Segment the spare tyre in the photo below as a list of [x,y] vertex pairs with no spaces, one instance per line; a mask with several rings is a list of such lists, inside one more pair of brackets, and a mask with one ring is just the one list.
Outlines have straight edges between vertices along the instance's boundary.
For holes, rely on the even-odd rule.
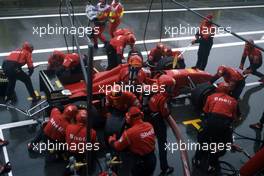
[[191,94],[191,101],[193,105],[198,109],[196,110],[202,110],[203,107],[205,103],[207,98],[210,94],[214,93],[216,87],[213,85],[207,82],[208,83],[204,83],[196,85],[196,88],[192,89]]
[[125,118],[126,117],[122,116],[112,113],[112,116],[108,118],[107,118],[105,126],[105,136],[110,136],[114,134],[116,134],[118,138],[120,137],[125,127]]

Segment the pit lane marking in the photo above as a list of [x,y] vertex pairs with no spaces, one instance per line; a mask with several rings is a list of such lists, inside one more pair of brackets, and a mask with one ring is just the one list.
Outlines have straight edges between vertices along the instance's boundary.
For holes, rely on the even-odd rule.
[[[191,10],[199,11],[216,10],[223,10],[240,9],[244,9],[259,8],[263,8],[264,6],[264,5],[253,5],[249,6],[227,6],[209,7],[191,8]],[[43,18],[47,18],[58,17],[61,15],[57,14],[51,14],[47,15],[36,15],[18,16],[12,16],[0,17],[0,20],[5,20],[20,19],[24,19]],[[147,13],[150,11],[148,10],[131,10],[129,11],[124,11],[125,14],[143,13]],[[172,9],[163,9],[163,13],[164,12],[184,12],[188,10],[186,9],[179,9],[176,8]],[[162,12],[162,10],[160,9],[155,9],[157,10],[152,10],[149,12],[154,13],[158,13]],[[75,16],[84,16],[87,14],[83,13],[76,13]],[[63,14],[60,16],[64,17],[68,17],[68,14]]]
[[[5,163],[9,162],[10,161],[9,158],[7,150],[7,148],[8,147],[4,146],[2,148],[4,156]],[[2,129],[0,129],[0,137],[3,141],[4,139],[4,137]],[[12,169],[8,174],[8,176],[13,176],[12,171]],[[12,167],[12,164],[11,165]]]
[[197,129],[198,130],[202,127],[198,124],[201,123],[201,119],[191,119],[193,120],[183,121],[182,123],[187,126],[187,125],[191,125]]

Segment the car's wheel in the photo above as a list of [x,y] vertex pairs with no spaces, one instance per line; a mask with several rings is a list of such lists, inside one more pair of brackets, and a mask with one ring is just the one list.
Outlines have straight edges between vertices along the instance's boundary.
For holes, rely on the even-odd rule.
[[203,107],[205,103],[207,97],[215,91],[215,86],[211,85],[213,84],[206,83],[202,83],[204,84],[198,84],[191,92],[191,101],[193,105],[198,109],[196,110],[202,110]]

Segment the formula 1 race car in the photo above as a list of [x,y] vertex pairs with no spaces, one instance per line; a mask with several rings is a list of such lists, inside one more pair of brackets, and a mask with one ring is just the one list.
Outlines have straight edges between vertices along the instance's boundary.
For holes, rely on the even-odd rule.
[[[61,102],[62,104],[76,101],[85,100],[87,95],[86,85],[82,76],[81,77],[81,73],[57,76],[54,72],[47,70],[42,70],[39,75],[40,77],[40,90],[45,92],[47,98],[50,103]],[[156,82],[159,77],[164,74],[173,77],[176,81],[175,92],[175,96],[181,95],[181,90],[190,86],[190,79],[195,84],[199,84],[207,82],[212,78],[212,75],[204,71],[189,68],[187,69],[176,69],[159,71],[152,79],[152,82]],[[93,100],[98,100],[98,98],[104,96],[105,92],[101,90],[104,87],[110,86],[115,83],[119,83],[123,81],[122,78],[125,73],[129,70],[129,64],[121,64],[113,69],[108,71],[94,72],[93,77]]]

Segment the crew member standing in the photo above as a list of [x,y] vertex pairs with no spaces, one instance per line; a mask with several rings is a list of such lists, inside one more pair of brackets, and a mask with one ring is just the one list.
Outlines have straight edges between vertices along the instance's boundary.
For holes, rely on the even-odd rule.
[[135,35],[131,32],[128,31],[123,34],[119,35],[118,35],[111,39],[109,45],[108,44],[107,49],[108,65],[107,70],[109,70],[117,66],[122,63],[122,59],[125,59],[123,53],[126,46],[129,45],[131,48],[131,50],[134,50],[134,46],[136,41]]
[[110,17],[109,30],[110,35],[113,39],[114,35],[114,33],[117,29],[121,22],[121,18],[122,18],[124,12],[124,8],[122,4],[118,1],[120,0],[113,0],[111,6],[111,11],[109,17]]
[[253,40],[249,40],[249,42],[246,42],[244,50],[241,61],[239,68],[242,70],[244,69],[244,64],[247,57],[249,58],[249,60],[250,66],[243,71],[243,74],[252,74],[260,78],[260,82],[264,83],[264,74],[263,74],[257,70],[257,69],[261,67],[262,63],[262,55],[260,50],[254,47],[254,42]]
[[[4,71],[4,72],[8,78],[8,83],[6,92],[5,96],[5,100],[6,102],[10,100],[11,101],[15,99],[15,89],[16,81],[18,80],[22,81],[25,85],[30,95],[33,99],[33,101],[37,101],[41,98],[35,94],[31,79],[30,78],[34,71],[34,68],[32,58],[32,53],[34,48],[33,45],[25,41],[22,47],[22,48],[11,52],[4,61],[2,67]],[[22,68],[26,63],[29,71],[28,74],[23,71]]]
[[[193,160],[193,164],[204,169],[209,172],[213,172],[217,171],[218,167],[218,158],[224,155],[228,146],[228,142],[231,147],[232,141],[232,134],[233,132],[232,127],[233,121],[237,119],[238,111],[238,104],[237,100],[229,95],[229,90],[222,87],[218,89],[217,88],[217,92],[207,97],[207,99],[203,110],[205,114],[205,118],[203,119],[202,126],[198,133],[198,142],[202,145],[205,143],[209,145],[212,143],[216,143],[217,145],[221,143],[225,145],[224,149],[217,148],[219,149],[204,150],[201,148],[196,151],[195,156]],[[208,164],[203,162],[208,161]]]
[[152,123],[158,140],[158,144],[159,154],[161,173],[158,175],[162,176],[165,176],[171,174],[174,170],[174,168],[169,166],[168,164],[167,157],[166,145],[167,141],[167,129],[166,124],[164,119],[168,117],[170,115],[170,111],[168,106],[168,102],[175,86],[176,82],[172,77],[165,75],[163,75],[159,77],[158,81],[158,85],[160,86],[164,86],[164,91],[153,95],[150,99],[149,102],[149,108],[150,112],[151,112],[149,121]]
[[229,88],[230,91],[232,96],[237,99],[239,98],[245,86],[245,80],[243,76],[239,71],[234,68],[222,65],[223,66],[219,66],[217,72],[213,77],[210,82],[213,83],[218,79],[221,77],[223,77],[226,83],[226,87]]
[[201,70],[205,70],[208,60],[209,55],[213,44],[213,38],[215,34],[215,28],[211,21],[212,21],[213,17],[212,15],[208,15],[206,18],[208,19],[202,21],[198,32],[196,33],[195,38],[192,42],[192,44],[197,43],[199,43],[198,55],[198,59],[195,68],[197,68]]
[[108,20],[111,8],[106,2],[105,0],[99,0],[99,4],[98,2],[97,7],[98,12],[97,17],[93,20],[94,24],[95,31],[94,29],[93,34],[94,48],[98,49],[98,37],[105,45],[106,47],[106,38],[103,33],[105,29],[106,24]]
[[155,147],[155,135],[154,130],[151,124],[147,122],[143,122],[142,117],[143,119],[144,113],[137,107],[132,106],[126,114],[126,124],[132,126],[123,132],[121,137],[117,140],[115,135],[109,137],[109,143],[115,150],[120,151],[127,149],[133,154],[135,155],[135,160],[133,164],[131,172],[133,176],[151,176],[155,170],[156,162],[156,158],[154,153]]

